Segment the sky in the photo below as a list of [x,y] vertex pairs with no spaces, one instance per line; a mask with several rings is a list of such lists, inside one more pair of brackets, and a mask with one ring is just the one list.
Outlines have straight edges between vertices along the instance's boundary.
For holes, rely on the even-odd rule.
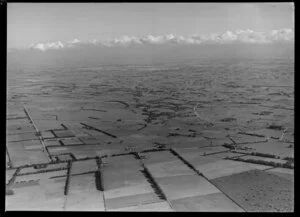
[[[7,49],[32,47],[44,51],[50,48],[58,49],[66,46],[66,41],[73,45],[79,42],[111,40],[121,37],[121,42],[134,42],[139,43],[143,42],[172,41],[184,41],[188,43],[200,42],[203,38],[196,40],[189,36],[206,35],[216,41],[214,34],[219,34],[222,40],[232,40],[249,41],[256,37],[259,41],[276,40],[281,37],[285,40],[290,40],[294,24],[294,5],[290,3],[8,3],[7,14]],[[183,36],[187,38],[178,37]]]

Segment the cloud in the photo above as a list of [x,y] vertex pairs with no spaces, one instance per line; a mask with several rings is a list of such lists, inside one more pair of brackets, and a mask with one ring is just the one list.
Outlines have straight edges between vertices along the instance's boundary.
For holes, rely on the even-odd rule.
[[52,42],[43,44],[43,43],[34,44],[30,45],[30,49],[31,48],[43,51],[50,50],[57,50],[63,48],[64,48],[64,44],[62,42],[58,41],[59,42]]
[[283,29],[279,30],[273,30],[269,36],[272,41],[289,41],[294,40],[294,31],[291,29]]
[[67,42],[70,44],[77,44],[81,42],[79,40],[75,38],[76,39],[72,39],[74,40]]
[[231,31],[228,30],[220,36],[222,42],[223,41],[233,41],[237,40],[238,37],[237,34],[235,34]]
[[148,36],[144,36],[139,40],[144,44],[162,44],[164,39],[162,38],[165,36],[160,36],[146,35]]
[[111,41],[108,42],[112,45],[122,45],[137,44],[141,44],[141,43],[140,39],[136,37],[122,36],[122,37],[114,39]]
[[218,44],[235,43],[258,44],[276,43],[287,42],[294,42],[294,29],[286,29],[273,30],[269,32],[258,32],[249,29],[245,30],[240,30],[232,31],[228,30],[223,33],[214,33],[210,35],[199,35],[183,36],[179,36],[172,34],[158,36],[148,35],[142,37],[128,36],[124,36],[104,41],[99,41],[95,39],[91,41],[83,42],[75,38],[73,41],[69,41],[64,44],[61,42],[40,43],[31,45],[29,48],[43,51],[52,50],[64,49],[73,47],[86,46],[103,46],[107,47],[120,46],[126,46],[134,44],[138,45],[149,44],[193,44],[197,45],[198,44],[213,43]]
[[262,32],[256,32],[252,30],[248,29],[246,30],[242,30],[236,31],[237,38],[237,42],[238,41],[242,43],[255,43],[259,44],[266,43],[271,43],[272,41],[267,40],[267,34],[266,34]]

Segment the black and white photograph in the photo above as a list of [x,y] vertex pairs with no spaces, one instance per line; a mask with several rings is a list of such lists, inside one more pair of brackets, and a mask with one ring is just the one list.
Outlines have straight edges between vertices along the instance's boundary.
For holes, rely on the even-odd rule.
[[97,2],[81,3],[11,2],[6,3],[7,14],[6,71],[6,126],[5,211],[71,211],[104,212],[294,212],[294,161],[295,15],[293,2],[218,2],[213,3],[189,2],[146,2]]

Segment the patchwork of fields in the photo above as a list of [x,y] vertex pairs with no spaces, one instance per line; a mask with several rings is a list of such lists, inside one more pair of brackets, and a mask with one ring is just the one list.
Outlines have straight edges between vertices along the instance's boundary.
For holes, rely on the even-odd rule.
[[143,66],[131,65],[82,68],[38,69],[8,70],[7,90],[6,183],[6,210],[63,210],[112,211],[230,211],[238,212],[273,211],[285,212],[294,210],[294,74],[293,63],[288,60],[251,60],[219,61],[217,63],[207,60],[198,64]]

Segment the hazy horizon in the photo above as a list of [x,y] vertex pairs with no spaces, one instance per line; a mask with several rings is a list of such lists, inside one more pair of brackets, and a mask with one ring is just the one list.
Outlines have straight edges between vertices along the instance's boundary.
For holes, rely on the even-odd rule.
[[120,64],[147,64],[170,63],[183,63],[192,61],[201,63],[202,59],[210,59],[214,60],[221,59],[270,59],[274,58],[289,59],[294,59],[294,44],[261,45],[246,45],[242,44],[238,45],[227,44],[223,45],[211,45],[199,45],[195,46],[191,45],[147,45],[143,46],[133,45],[126,47],[116,47],[112,48],[108,47],[97,48],[91,47],[88,48],[84,47],[75,48],[68,50],[54,50],[43,52],[37,50],[9,52],[7,58],[8,68],[25,66],[40,67],[47,65],[51,65],[54,67],[61,67],[69,65],[74,67],[89,66],[87,65],[95,66],[105,64],[109,65]]

